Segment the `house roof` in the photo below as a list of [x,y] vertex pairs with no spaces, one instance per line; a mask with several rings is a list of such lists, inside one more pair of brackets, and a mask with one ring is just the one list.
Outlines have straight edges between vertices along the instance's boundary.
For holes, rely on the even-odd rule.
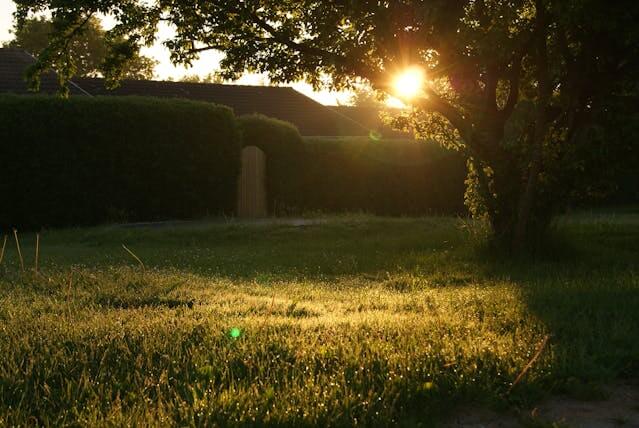
[[331,106],[330,108],[334,111],[347,117],[386,138],[405,139],[414,139],[413,133],[400,131],[394,129],[383,121],[380,114],[383,112],[390,114],[392,116],[396,115],[401,111],[398,109],[385,107],[359,106]]
[[348,117],[338,113],[289,87],[253,86],[222,84],[139,80],[123,80],[118,87],[112,90],[106,89],[102,78],[78,78],[74,81],[91,95],[146,96],[168,98],[175,97],[216,103],[231,107],[237,115],[257,113],[287,121],[296,125],[302,135],[313,136],[368,135],[367,128]]
[[[35,58],[24,50],[16,48],[0,48],[0,93],[29,94],[33,94],[29,89],[25,76],[28,68],[35,63]],[[47,72],[42,75],[40,81],[40,93],[49,94],[54,94],[59,90],[59,85],[57,75],[53,72]],[[81,95],[85,94],[79,87],[72,82],[70,85],[70,91],[72,95]]]
[[[96,78],[74,78],[70,83],[70,91],[72,95],[127,96],[131,95],[168,98],[183,98],[211,102],[231,107],[237,115],[257,113],[287,121],[297,126],[301,134],[307,136],[331,136],[368,135],[368,129],[352,119],[321,104],[289,87],[251,86],[181,82],[140,80],[123,80],[118,88],[111,90],[106,89],[104,79]],[[0,48],[0,93],[31,94],[24,76],[28,67],[35,63],[35,58],[23,50],[15,48]],[[48,72],[41,77],[40,93],[55,94],[58,90],[58,80],[55,72]]]

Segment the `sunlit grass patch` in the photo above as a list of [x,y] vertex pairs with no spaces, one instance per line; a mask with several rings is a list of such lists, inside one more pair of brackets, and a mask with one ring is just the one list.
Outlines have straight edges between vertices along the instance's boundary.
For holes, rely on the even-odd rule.
[[[521,405],[553,392],[584,394],[609,379],[639,375],[639,281],[630,246],[617,251],[615,236],[608,238],[586,224],[564,226],[566,236],[578,243],[579,256],[560,263],[552,260],[528,261],[486,260],[465,240],[466,232],[455,219],[383,219],[361,217],[332,219],[311,226],[216,224],[135,231],[112,228],[54,232],[43,235],[43,268],[40,274],[18,272],[13,253],[0,271],[0,423],[7,425],[32,423],[59,425],[271,425],[302,426],[362,424],[380,426],[419,421],[426,424],[462,401],[496,406]],[[539,359],[510,393],[511,384],[531,359],[546,336],[551,336]],[[145,262],[145,270],[121,249],[124,242]],[[583,232],[598,238],[592,247],[583,243]],[[632,227],[622,226],[631,237],[639,235]],[[30,254],[29,237],[25,236],[25,254]],[[598,262],[605,252],[606,264]]]

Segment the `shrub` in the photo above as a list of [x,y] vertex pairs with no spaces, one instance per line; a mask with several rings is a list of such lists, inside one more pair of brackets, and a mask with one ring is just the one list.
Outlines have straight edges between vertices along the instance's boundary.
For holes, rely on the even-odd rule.
[[294,126],[286,122],[259,115],[251,115],[238,118],[244,146],[257,146],[266,153],[266,183],[270,213],[276,214],[314,210],[325,212],[363,211],[383,215],[412,215],[460,213],[465,211],[463,198],[465,186],[466,169],[464,160],[457,153],[445,150],[437,145],[407,140],[391,140],[373,141],[365,137],[321,138],[302,138]]
[[303,162],[305,158],[305,145],[299,132],[293,124],[261,115],[256,114],[239,117],[238,121],[242,135],[243,147],[256,146],[263,150],[266,156],[266,183],[269,211],[273,213],[279,213],[285,211],[287,207],[300,205],[302,194],[309,190],[303,188],[302,175]]
[[307,157],[305,162],[303,182],[305,186],[304,199],[298,206],[304,209],[333,212],[348,211],[363,211],[383,215],[412,215],[460,213],[465,211],[463,198],[465,186],[466,169],[464,159],[455,152],[446,150],[434,144],[407,140],[392,140],[372,141],[367,138],[351,137],[336,139],[322,139],[314,138],[306,140]]
[[0,96],[0,159],[4,160],[0,174],[0,192],[1,196],[0,227],[13,226],[23,228],[95,224],[115,220],[140,221],[199,217],[204,215],[232,211],[235,202],[236,180],[239,170],[239,136],[232,112],[227,108],[200,102],[132,97],[80,97],[64,100],[53,96]]

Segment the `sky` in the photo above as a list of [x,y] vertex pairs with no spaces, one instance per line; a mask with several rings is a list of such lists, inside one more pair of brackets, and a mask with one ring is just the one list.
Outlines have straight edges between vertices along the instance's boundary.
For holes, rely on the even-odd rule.
[[[156,68],[156,78],[162,80],[171,78],[175,80],[186,75],[196,75],[205,76],[210,73],[216,71],[222,54],[217,52],[204,52],[200,59],[194,63],[192,67],[188,69],[182,66],[175,66],[170,62],[168,50],[160,42],[171,34],[171,29],[165,26],[161,28],[158,34],[159,42],[149,48],[144,48],[143,53],[158,60],[159,64]],[[297,82],[290,86],[321,103],[328,105],[343,104],[347,103],[352,94],[345,92],[315,91],[311,86],[303,82]],[[13,25],[13,19],[12,15],[15,10],[15,4],[10,0],[0,0],[0,43],[13,39],[11,29]],[[268,84],[268,80],[263,75],[248,74],[235,83],[249,85],[261,85]],[[107,28],[112,24],[106,18],[103,23]]]

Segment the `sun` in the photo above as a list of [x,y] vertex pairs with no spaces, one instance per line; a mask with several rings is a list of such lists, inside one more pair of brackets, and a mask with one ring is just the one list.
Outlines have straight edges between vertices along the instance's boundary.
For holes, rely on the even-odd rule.
[[411,67],[406,69],[396,76],[393,82],[394,91],[397,96],[403,99],[410,99],[416,97],[421,92],[425,76],[424,75],[424,71],[418,67]]

